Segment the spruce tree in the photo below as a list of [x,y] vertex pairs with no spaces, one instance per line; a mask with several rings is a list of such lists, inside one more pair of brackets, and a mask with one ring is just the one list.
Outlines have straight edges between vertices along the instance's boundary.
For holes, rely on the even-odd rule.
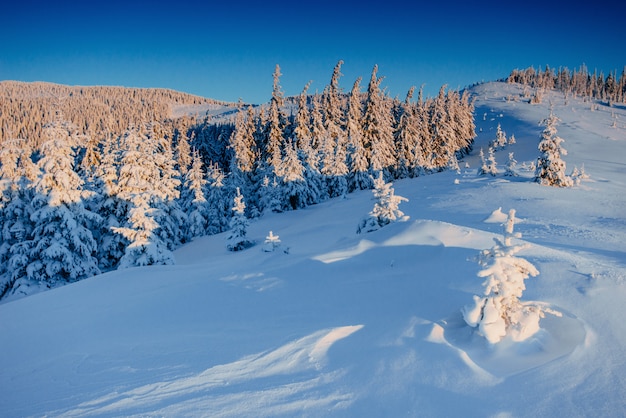
[[363,124],[363,106],[360,89],[361,78],[358,78],[354,83],[349,97],[347,123],[346,127],[348,138],[349,184],[349,190],[366,190],[372,188],[372,181],[368,171],[370,163],[368,157],[366,145],[364,141]]
[[117,187],[117,196],[128,203],[129,208],[124,221],[119,227],[112,227],[113,231],[123,236],[129,243],[119,264],[120,268],[158,264],[174,264],[174,258],[167,244],[162,238],[159,230],[160,226],[156,219],[162,212],[162,208],[166,186],[157,184],[161,181],[158,153],[159,144],[149,135],[141,134],[137,129],[129,129],[124,136],[124,151],[122,156]]
[[308,102],[307,92],[310,84],[309,82],[304,88],[298,99],[298,110],[294,121],[293,138],[294,145],[298,151],[298,155],[303,167],[306,186],[306,193],[305,200],[307,205],[315,204],[321,201],[321,194],[323,189],[321,175],[318,168],[319,165],[317,152],[313,147],[312,143],[313,139],[311,129],[311,117]]
[[75,155],[74,150],[78,139],[74,133],[74,128],[59,119],[47,126],[44,131],[48,138],[41,148],[42,157],[37,164],[41,174],[34,184],[35,194],[32,201],[33,211],[31,218],[34,223],[26,272],[29,279],[44,282],[48,285],[75,281],[100,273],[95,256],[96,250],[96,242],[87,226],[90,220],[97,218],[96,214],[86,209],[83,203],[83,181],[74,170]]
[[196,237],[201,236],[206,234],[208,230],[208,207],[205,195],[206,186],[208,182],[205,177],[202,160],[198,152],[194,151],[192,155],[192,165],[185,175],[183,193],[181,197],[181,206],[186,209],[187,226],[186,235],[188,241]]
[[357,233],[365,233],[374,231],[392,222],[405,218],[404,213],[397,208],[402,201],[408,201],[408,199],[401,196],[396,195],[391,183],[385,183],[382,172],[380,172],[378,177],[374,181],[374,188],[372,191],[376,202],[373,209],[366,218],[361,221],[357,229]]
[[569,187],[573,185],[572,179],[565,175],[566,165],[560,156],[568,154],[562,146],[563,139],[558,136],[556,127],[559,120],[551,111],[549,116],[539,123],[545,127],[541,135],[541,140],[538,147],[541,154],[538,159],[535,174],[535,181],[543,185],[558,187]]
[[395,164],[394,149],[394,143],[391,111],[387,102],[383,94],[380,89],[380,84],[383,78],[377,76],[378,67],[374,66],[368,87],[363,120],[363,126],[364,142],[370,158],[370,173],[385,172],[385,177],[389,177],[389,169]]
[[32,209],[30,203],[33,197],[32,182],[30,178],[34,172],[33,164],[30,158],[31,151],[24,140],[16,139],[8,139],[3,142],[0,151],[0,299],[12,290],[15,283],[20,277],[26,276],[26,268],[28,261],[28,253],[33,226],[31,219]]
[[247,230],[249,223],[245,215],[245,207],[244,198],[238,187],[236,190],[236,195],[234,199],[233,214],[230,224],[230,228],[231,230],[227,240],[227,249],[231,251],[240,251],[248,248],[253,245],[253,242],[247,239]]

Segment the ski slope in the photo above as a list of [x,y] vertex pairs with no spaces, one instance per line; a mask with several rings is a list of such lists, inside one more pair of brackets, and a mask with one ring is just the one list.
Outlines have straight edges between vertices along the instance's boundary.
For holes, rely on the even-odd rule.
[[[395,194],[409,198],[399,208],[410,218],[368,234],[356,234],[357,223],[373,206],[371,191],[362,191],[301,210],[280,214],[268,214],[251,223],[248,234],[258,245],[236,254],[226,250],[226,233],[198,239],[175,252],[177,264],[116,271],[0,305],[0,412],[6,417],[163,416],[257,417],[264,416],[393,416],[446,417],[589,416],[620,417],[626,415],[626,322],[623,315],[626,298],[626,108],[599,106],[592,110],[591,103],[554,92],[546,94],[542,105],[524,103],[519,86],[490,82],[474,87],[478,138],[472,155],[461,162],[461,170],[395,182]],[[490,344],[462,321],[461,309],[482,291],[476,258],[502,231],[503,214],[513,207],[522,221],[515,228],[531,246],[518,254],[535,264],[541,275],[527,280],[523,300],[540,302],[562,313],[562,317],[548,316],[541,321],[541,331],[525,341]],[[550,104],[562,122],[557,128],[567,150],[568,172],[583,165],[590,177],[571,189],[555,189],[534,184],[528,167],[538,156],[537,146],[542,128],[537,123],[548,115]],[[518,142],[495,154],[502,172],[511,151],[518,162],[519,177],[477,176],[478,151],[494,138],[497,124]],[[263,252],[261,244],[270,231],[281,238],[283,251]]]

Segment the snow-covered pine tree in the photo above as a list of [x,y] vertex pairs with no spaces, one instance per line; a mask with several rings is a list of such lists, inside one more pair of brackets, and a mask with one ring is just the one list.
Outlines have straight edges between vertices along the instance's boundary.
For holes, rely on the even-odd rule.
[[363,129],[364,143],[370,145],[368,150],[370,157],[370,173],[376,173],[383,172],[386,178],[390,177],[389,172],[390,168],[394,166],[395,162],[393,127],[392,115],[388,104],[383,93],[380,91],[380,84],[384,78],[377,76],[378,65],[375,65],[372,71],[371,78],[368,86],[367,97],[365,104],[365,112],[363,118]]
[[449,162],[452,154],[456,152],[455,129],[449,110],[449,101],[445,92],[447,85],[441,87],[437,96],[433,101],[430,107],[429,118],[429,122],[431,135],[430,144],[430,154],[426,156],[426,160],[430,160],[430,166],[437,170],[442,170],[449,166]]
[[487,169],[486,173],[491,175],[492,176],[497,176],[498,172],[497,166],[497,162],[495,158],[495,154],[494,149],[493,147],[489,147],[488,152],[487,165]]
[[279,248],[281,244],[281,241],[278,235],[274,235],[272,231],[269,231],[269,233],[264,242],[263,249],[264,252],[272,252]]
[[34,184],[35,194],[32,201],[33,211],[31,219],[34,223],[30,248],[26,270],[28,279],[41,281],[49,285],[79,280],[100,273],[96,257],[96,242],[87,226],[90,220],[95,220],[98,215],[86,209],[83,203],[83,182],[74,169],[75,156],[73,147],[77,146],[78,140],[73,127],[59,119],[45,127],[44,131],[48,139],[41,147],[42,158],[37,162],[41,174]]
[[484,153],[482,146],[479,153],[479,155],[481,166],[476,173],[479,175],[484,175],[488,173],[489,172],[489,168],[486,161]]
[[284,133],[287,123],[287,119],[283,112],[282,108],[284,103],[283,93],[279,83],[279,79],[281,75],[279,65],[276,65],[273,77],[273,87],[272,96],[269,107],[265,129],[267,135],[264,152],[265,157],[264,161],[267,166],[267,174],[273,173],[280,163],[282,155],[282,151],[284,140]]
[[128,129],[124,136],[124,151],[122,156],[117,185],[117,197],[127,202],[129,207],[126,217],[120,227],[112,227],[113,231],[123,236],[129,243],[119,264],[119,268],[124,268],[157,264],[174,264],[174,256],[159,234],[160,224],[155,220],[160,214],[163,196],[163,185],[157,185],[161,180],[161,174],[157,158],[159,144],[149,136],[143,135],[136,129]]
[[346,162],[346,157],[347,139],[345,129],[344,111],[342,109],[342,103],[341,94],[339,86],[340,69],[343,62],[340,60],[335,67],[332,75],[330,84],[326,88],[323,96],[325,115],[324,119],[326,135],[322,144],[322,173],[326,178],[327,185],[330,197],[341,196],[347,194],[347,187],[346,176],[348,172],[348,168]]
[[323,107],[321,100],[321,96],[316,94],[312,98],[311,121],[311,146],[317,155],[315,168],[317,172],[320,186],[320,201],[326,200],[329,195],[327,186],[322,177],[322,169],[324,164],[321,160],[324,155],[322,150],[325,139],[327,135],[325,125],[324,127]]
[[176,167],[182,178],[186,176],[193,163],[193,159],[191,147],[189,142],[189,138],[184,130],[179,130],[176,139],[176,144],[175,151],[174,155],[176,163]]
[[15,139],[8,139],[3,142],[0,151],[0,300],[12,290],[17,279],[26,276],[25,268],[28,261],[28,252],[33,225],[31,220],[32,208],[30,204],[33,194],[31,178],[35,171],[30,156],[31,152],[25,140]]
[[549,117],[539,123],[545,127],[541,135],[541,139],[538,148],[541,154],[538,159],[535,174],[535,181],[543,185],[558,187],[569,187],[573,185],[573,181],[565,173],[566,165],[560,156],[568,154],[562,146],[563,138],[558,136],[556,127],[559,121],[551,109]]
[[207,190],[205,194],[207,201],[208,212],[207,217],[208,222],[207,229],[207,233],[211,235],[226,231],[228,228],[230,217],[230,208],[228,195],[224,183],[224,174],[217,164],[213,163],[207,167]]
[[176,162],[174,158],[174,154],[170,140],[165,135],[160,124],[150,123],[146,127],[143,140],[156,145],[153,156],[154,161],[157,165],[159,174],[158,181],[153,186],[154,199],[152,201],[156,210],[154,219],[159,225],[157,232],[170,250],[174,250],[185,241],[184,232],[184,226],[187,222],[185,213],[180,207],[179,203],[181,180],[180,173],[176,167]]
[[307,190],[307,186],[304,176],[304,167],[299,159],[295,143],[288,141],[285,145],[285,151],[281,163],[277,169],[277,176],[280,181],[280,191],[278,196],[282,197],[281,205],[283,210],[303,208],[306,204],[306,199],[309,194]]
[[507,139],[506,134],[502,129],[500,124],[498,123],[496,131],[496,137],[490,143],[490,147],[496,149],[500,149],[504,148],[507,144]]
[[309,109],[307,92],[310,85],[310,81],[304,88],[298,99],[298,110],[294,121],[293,138],[294,145],[298,150],[298,156],[303,166],[306,185],[306,189],[305,204],[310,205],[315,204],[321,201],[321,192],[323,188],[321,175],[318,168],[318,158],[317,151],[312,147],[311,117]]
[[548,313],[560,316],[559,313],[536,304],[519,301],[525,288],[524,280],[531,276],[535,278],[540,272],[528,261],[514,255],[528,247],[528,244],[513,245],[512,239],[521,237],[520,233],[514,233],[515,217],[515,210],[511,209],[508,214],[502,239],[494,238],[495,244],[491,249],[482,251],[479,258],[479,263],[483,269],[477,273],[478,277],[485,278],[483,296],[473,296],[473,303],[462,309],[464,320],[468,325],[478,328],[478,332],[493,344],[500,342],[507,334],[515,341],[521,341],[535,334],[539,329],[539,321]]
[[514,157],[514,153],[513,152],[509,152],[508,157],[508,161],[504,175],[504,176],[513,177],[517,176],[516,169],[517,162]]
[[192,163],[185,176],[184,183],[183,192],[181,196],[181,207],[185,208],[187,217],[187,229],[185,233],[188,241],[196,237],[201,236],[206,234],[208,230],[208,207],[205,195],[206,186],[208,182],[205,177],[203,167],[203,163],[199,153],[195,149],[192,154]]
[[96,176],[97,180],[97,196],[96,211],[102,218],[101,222],[93,232],[97,242],[97,256],[100,269],[104,271],[116,267],[124,252],[128,242],[123,236],[114,232],[112,228],[119,227],[127,218],[131,203],[118,197],[118,182],[120,163],[122,154],[121,143],[121,137],[115,137],[107,135],[103,144],[103,150],[101,163],[97,168]]
[[232,209],[233,213],[233,216],[230,222],[230,228],[231,230],[227,240],[227,249],[231,251],[240,251],[248,248],[252,246],[253,242],[247,239],[247,230],[249,223],[245,215],[245,207],[244,198],[238,187],[236,190],[236,195],[234,199],[234,205]]
[[359,77],[354,83],[349,97],[346,127],[348,138],[348,150],[349,178],[348,185],[349,191],[371,189],[372,185],[372,180],[369,174],[369,163],[368,151],[364,142],[363,123],[363,109],[362,96],[360,90],[360,86],[361,78]]
[[396,149],[396,155],[395,178],[405,178],[414,173],[412,164],[416,159],[415,153],[419,148],[419,140],[418,121],[415,110],[415,106],[411,101],[414,93],[415,87],[411,87],[408,92],[405,101],[401,104],[400,114],[395,133]]
[[382,172],[380,172],[378,177],[373,180],[374,188],[372,191],[376,202],[373,209],[366,218],[360,222],[357,229],[357,233],[365,233],[374,231],[392,222],[403,219],[407,219],[404,214],[398,207],[402,201],[409,201],[404,197],[396,195],[391,183],[385,183]]

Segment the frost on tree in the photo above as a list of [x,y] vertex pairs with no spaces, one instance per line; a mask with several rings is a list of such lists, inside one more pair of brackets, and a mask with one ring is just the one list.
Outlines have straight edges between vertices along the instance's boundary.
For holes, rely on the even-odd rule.
[[495,244],[491,249],[480,252],[479,263],[483,269],[477,273],[478,277],[485,278],[483,296],[473,296],[473,303],[465,307],[462,311],[465,322],[472,327],[477,327],[480,334],[493,344],[500,342],[507,334],[514,341],[522,341],[534,335],[539,329],[539,321],[548,313],[560,316],[559,313],[530,302],[522,302],[520,299],[525,288],[524,280],[539,275],[538,270],[528,261],[514,255],[526,248],[528,244],[513,245],[512,239],[521,237],[521,233],[514,233],[515,215],[515,210],[511,209],[507,218],[502,239],[494,238]]
[[238,251],[246,249],[252,246],[253,242],[247,239],[247,230],[249,223],[245,215],[245,203],[238,187],[236,190],[236,195],[234,199],[234,205],[232,209],[233,213],[230,224],[231,229],[227,246],[228,250],[233,251]]
[[391,183],[385,183],[383,179],[383,175],[380,171],[379,177],[374,180],[374,188],[372,191],[376,200],[374,207],[367,217],[361,221],[357,229],[357,233],[365,233],[374,231],[392,222],[402,219],[407,219],[404,214],[398,207],[402,201],[408,201],[408,199],[394,194],[394,190]]
[[550,116],[539,123],[545,127],[541,135],[541,140],[538,147],[541,154],[538,159],[535,174],[535,181],[543,185],[558,187],[569,187],[573,185],[572,179],[565,174],[566,166],[565,162],[560,157],[567,154],[566,150],[561,145],[564,140],[558,136],[556,126],[560,120],[550,111]]

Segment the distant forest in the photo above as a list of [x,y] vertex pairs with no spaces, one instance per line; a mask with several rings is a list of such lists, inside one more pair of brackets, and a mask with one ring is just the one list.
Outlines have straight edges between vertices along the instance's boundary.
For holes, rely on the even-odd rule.
[[626,67],[622,70],[621,75],[617,76],[617,71],[612,72],[605,76],[602,72],[595,71],[591,74],[584,64],[578,70],[571,70],[564,68],[554,69],[546,66],[544,70],[536,70],[532,67],[522,70],[513,70],[506,80],[509,83],[517,83],[528,86],[537,90],[532,97],[536,100],[540,100],[541,90],[550,90],[555,89],[565,93],[606,102],[610,105],[614,103],[626,103]]

